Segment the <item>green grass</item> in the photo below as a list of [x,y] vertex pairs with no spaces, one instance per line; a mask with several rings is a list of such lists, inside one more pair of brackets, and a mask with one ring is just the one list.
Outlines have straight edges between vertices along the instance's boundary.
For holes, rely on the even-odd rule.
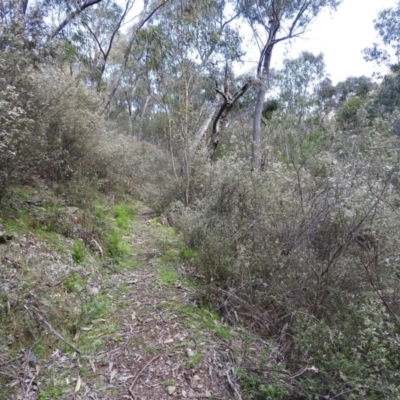
[[186,367],[191,369],[192,368],[193,368],[199,364],[203,358],[202,354],[198,352],[195,353],[195,354],[187,359],[185,363]]
[[200,256],[198,252],[189,248],[182,246],[179,250],[179,254],[181,259],[184,260],[191,260],[200,261]]
[[227,340],[231,339],[233,336],[230,330],[219,324],[216,324],[215,328],[215,332],[216,334],[220,339]]
[[280,400],[288,399],[288,391],[284,386],[281,381],[272,382],[266,383],[264,379],[257,374],[246,370],[242,368],[238,368],[236,371],[236,375],[239,377],[242,384],[242,391],[244,398],[248,399],[263,400],[263,399]]
[[[18,212],[14,212],[10,213],[12,215],[6,215],[10,218],[6,218],[4,223],[4,227],[5,231],[10,233],[21,232],[25,232],[33,229],[38,229],[40,226],[39,222],[30,216],[27,210],[22,210]],[[9,214],[7,211],[5,214]]]
[[85,259],[86,255],[86,249],[82,241],[83,240],[78,239],[74,241],[72,251],[72,257],[75,263],[76,262],[78,264],[82,264]]
[[83,305],[83,312],[86,320],[89,321],[105,318],[107,311],[109,311],[109,307],[108,304],[110,300],[105,296],[100,296]]
[[86,285],[86,281],[77,273],[73,271],[68,277],[62,284],[63,287],[66,292],[71,293],[79,293],[83,290]]
[[39,400],[49,400],[58,399],[62,397],[63,393],[63,389],[64,385],[58,386],[57,386],[52,382],[42,389],[39,395]]
[[158,283],[161,285],[172,287],[178,279],[178,276],[175,270],[170,268],[163,268],[158,271]]
[[118,228],[125,230],[129,228],[129,224],[132,219],[133,219],[134,215],[134,213],[132,205],[126,204],[118,204],[120,205],[115,205],[113,208],[113,214]]
[[145,348],[145,351],[149,354],[153,354],[157,352],[161,349],[160,346],[156,345],[150,345]]
[[123,239],[122,235],[119,231],[115,230],[109,233],[107,240],[107,251],[109,256],[116,259],[121,258],[130,254],[131,250],[130,246]]

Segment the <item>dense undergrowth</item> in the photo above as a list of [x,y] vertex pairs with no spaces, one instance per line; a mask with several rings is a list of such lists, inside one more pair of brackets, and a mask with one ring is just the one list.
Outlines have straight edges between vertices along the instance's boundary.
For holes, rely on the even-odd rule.
[[[108,270],[133,267],[138,263],[124,237],[135,217],[134,201],[142,200],[182,232],[187,247],[169,249],[167,241],[158,243],[164,261],[185,259],[193,268],[202,302],[217,311],[230,323],[248,326],[265,340],[269,353],[265,360],[254,360],[255,365],[237,367],[235,378],[241,385],[243,399],[297,399],[306,398],[351,399],[399,399],[400,293],[399,138],[393,134],[393,117],[369,118],[359,103],[349,122],[343,112],[340,121],[331,120],[320,124],[311,120],[299,127],[297,119],[277,114],[264,126],[268,134],[263,144],[264,164],[260,171],[251,170],[242,127],[232,125],[230,141],[213,165],[209,164],[204,152],[190,147],[186,140],[173,140],[171,152],[121,134],[117,126],[100,118],[97,113],[101,99],[79,83],[52,68],[34,71],[22,54],[11,59],[0,55],[0,68],[10,79],[0,82],[2,145],[0,149],[0,230],[18,239],[18,246],[11,244],[2,252],[0,297],[1,341],[9,355],[29,346],[36,355],[44,356],[48,349],[42,327],[47,324],[66,337],[74,337],[89,323],[106,319],[120,304],[118,294],[112,299],[99,294],[98,278]],[[78,345],[90,350],[103,344],[92,334],[79,337]],[[160,276],[161,284],[167,284],[177,279],[174,273],[167,269]],[[112,324],[99,327],[98,336],[114,330]],[[20,66],[20,74],[12,73],[16,58]],[[229,335],[221,328],[219,335]],[[72,350],[66,342],[64,351]]]
[[[285,381],[282,398],[369,398],[398,398],[399,304],[398,254],[399,244],[398,139],[391,134],[390,125],[378,119],[371,123],[360,113],[357,132],[348,133],[338,132],[333,124],[326,130],[297,137],[294,128],[278,131],[279,136],[269,138],[265,144],[276,150],[262,171],[251,171],[246,168],[247,162],[239,156],[225,157],[204,175],[204,195],[187,208],[175,202],[173,214],[189,246],[199,251],[201,269],[210,287],[214,304],[224,304],[224,312],[231,321],[236,321],[238,315],[251,322],[261,335],[278,340],[278,357],[290,371],[303,371],[294,380]],[[263,313],[264,319],[261,324],[257,312]],[[249,318],[249,308],[254,315]]]

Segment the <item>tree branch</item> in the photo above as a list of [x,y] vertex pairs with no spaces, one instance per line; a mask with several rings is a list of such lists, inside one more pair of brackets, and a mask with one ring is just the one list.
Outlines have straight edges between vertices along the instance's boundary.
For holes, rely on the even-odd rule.
[[29,0],[24,0],[23,7],[23,13],[25,16],[28,8]]
[[86,2],[80,6],[77,10],[74,11],[64,19],[64,20],[48,37],[48,41],[50,41],[54,39],[69,23],[79,15],[86,9],[92,6],[101,2],[103,0],[92,0],[87,2]]
[[136,38],[137,34],[147,21],[149,21],[155,13],[170,0],[164,0],[157,6],[146,16],[143,17],[139,22],[132,30],[132,34],[128,44],[124,52],[124,65],[120,67],[120,69],[116,77],[113,85],[109,93],[108,98],[101,112],[101,114],[108,112],[111,102],[111,101],[114,96],[116,92],[123,74],[124,67],[125,67],[128,61],[132,46]]

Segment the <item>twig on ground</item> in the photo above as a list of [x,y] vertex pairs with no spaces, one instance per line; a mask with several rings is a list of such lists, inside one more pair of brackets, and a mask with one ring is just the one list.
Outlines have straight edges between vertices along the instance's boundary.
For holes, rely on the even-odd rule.
[[235,393],[235,397],[239,400],[242,400],[242,398],[236,387],[232,381],[229,373],[230,369],[228,369],[225,374],[227,378],[229,385],[234,392]]
[[36,376],[37,375],[33,375],[26,390],[26,395],[29,395],[29,392],[31,388],[33,382]]
[[132,390],[136,383],[138,379],[142,374],[147,367],[156,360],[162,356],[160,355],[153,357],[150,361],[145,364],[145,365],[138,373],[135,377],[132,383],[128,389],[129,394],[131,395],[134,400],[136,398],[132,391]]

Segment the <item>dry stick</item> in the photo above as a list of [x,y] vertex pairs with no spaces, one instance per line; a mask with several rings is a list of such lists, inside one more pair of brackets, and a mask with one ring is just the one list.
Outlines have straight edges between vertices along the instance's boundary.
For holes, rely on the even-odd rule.
[[29,383],[28,387],[26,391],[26,394],[29,395],[29,391],[30,391],[32,384],[36,376],[36,373],[31,379]]
[[131,395],[133,399],[135,399],[135,395],[133,394],[132,389],[135,385],[138,379],[149,365],[156,360],[162,356],[160,355],[153,357],[150,361],[145,364],[145,365],[138,373],[135,377],[131,385],[128,389],[129,394]]
[[229,384],[231,388],[234,392],[238,400],[242,400],[242,398],[236,387],[232,381],[231,380],[229,373],[229,368],[225,373],[226,376]]
[[[82,354],[82,351],[77,348],[77,347],[67,340],[53,328],[51,324],[47,321],[36,311],[35,312],[40,322],[44,323],[51,333],[59,339],[61,340],[67,344],[77,352],[77,353]],[[26,309],[28,310],[29,309],[25,306]]]

